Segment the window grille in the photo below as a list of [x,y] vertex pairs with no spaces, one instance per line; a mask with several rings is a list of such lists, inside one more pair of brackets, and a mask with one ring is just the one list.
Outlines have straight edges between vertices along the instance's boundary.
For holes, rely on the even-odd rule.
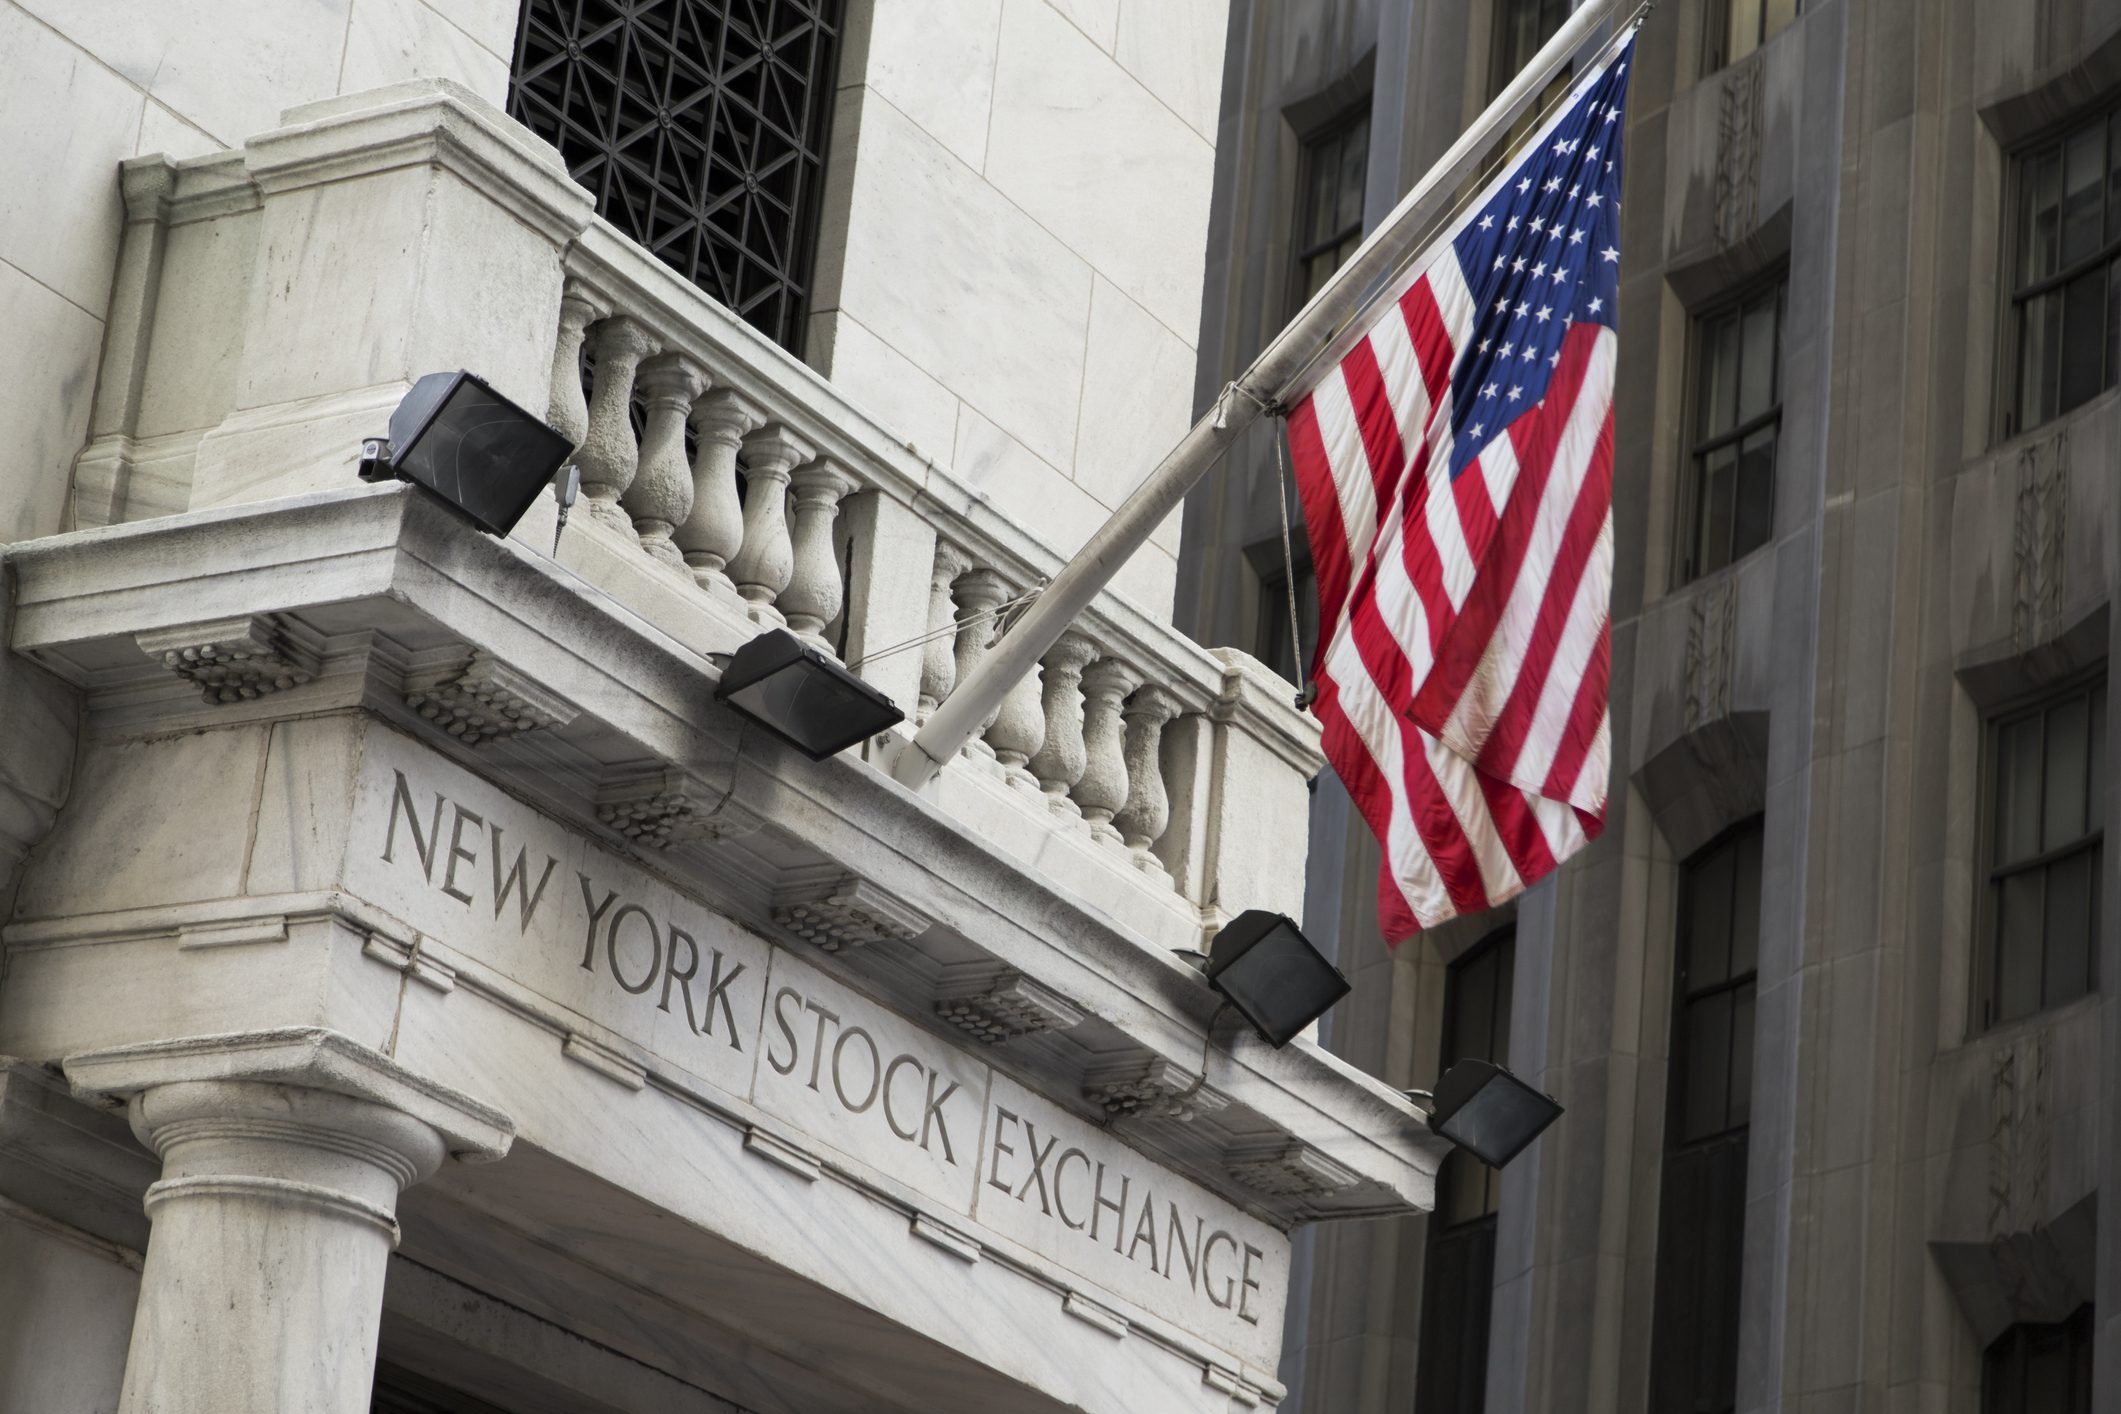
[[818,220],[819,190],[834,84],[839,0],[523,0],[508,102],[509,113],[559,149],[573,178],[594,194],[599,215],[785,348],[801,351]]
[[1992,720],[1988,736],[1987,808],[1984,826],[1987,861],[1987,954],[1977,984],[1983,1026],[1997,1025],[2066,1003],[2095,990],[2105,772],[2106,697],[2103,670],[2097,677]]
[[2013,189],[2010,336],[2014,342],[2004,428],[2006,436],[2034,427],[2078,406],[2114,384],[2121,371],[2121,314],[2114,306],[2121,293],[2121,141],[2121,113],[2108,110],[2018,154],[2013,164]]
[[1683,539],[1679,563],[1682,582],[1716,571],[1767,544],[1772,535],[1773,499],[1781,416],[1780,343],[1785,284],[1780,280],[1697,319],[1692,344],[1692,445],[1679,518]]

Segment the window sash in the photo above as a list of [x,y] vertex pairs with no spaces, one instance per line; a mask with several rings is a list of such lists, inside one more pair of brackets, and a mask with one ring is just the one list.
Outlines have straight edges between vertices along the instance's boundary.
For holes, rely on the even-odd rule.
[[[2114,308],[2121,291],[2121,108],[2110,106],[2012,154],[2007,206],[2008,223],[2005,273],[2010,291],[2006,325],[2011,353],[2001,398],[2004,436],[2013,436],[2061,416],[2113,387],[2121,374],[2121,313]],[[2096,174],[2098,240],[2075,255],[2064,250],[2070,219],[2069,162],[2073,147],[2094,134],[2100,143]],[[2031,275],[2041,178],[2053,172],[2053,230],[2036,238],[2053,247],[2054,269]],[[2095,326],[2079,343],[2069,337],[2082,320]],[[2087,378],[2088,354],[2096,345],[2097,377]],[[2043,317],[2052,320],[2051,344],[2040,336],[2051,332]]]
[[[1301,308],[1359,245],[1363,230],[1362,198],[1367,174],[1370,98],[1366,95],[1337,118],[1304,138],[1298,166],[1292,242],[1293,250],[1289,306],[1292,313]],[[1324,215],[1336,212],[1353,196],[1353,213],[1322,234],[1311,235]],[[1359,139],[1359,149],[1349,172],[1349,146]]]
[[[1786,307],[1786,273],[1778,272],[1767,285],[1756,285],[1696,316],[1690,333],[1686,402],[1689,453],[1675,524],[1677,532],[1676,583],[1684,584],[1719,570],[1767,544],[1773,537],[1774,485],[1779,461],[1779,433],[1783,408],[1782,339]],[[1748,367],[1746,323],[1764,311],[1771,321],[1772,336],[1765,351],[1770,363],[1766,405],[1755,412],[1744,409]],[[1728,379],[1730,408],[1718,409],[1712,383]],[[1749,468],[1744,458],[1749,444],[1766,452],[1766,466]],[[1719,472],[1729,478],[1728,498],[1716,495]],[[1726,338],[1730,363],[1727,370],[1716,362]],[[1765,486],[1755,486],[1748,478],[1749,470],[1765,476]]]

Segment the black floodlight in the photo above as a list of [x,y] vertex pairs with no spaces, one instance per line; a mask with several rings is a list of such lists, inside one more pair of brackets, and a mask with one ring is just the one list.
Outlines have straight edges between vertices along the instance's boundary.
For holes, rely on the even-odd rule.
[[366,440],[359,474],[365,482],[404,478],[448,501],[488,533],[505,537],[575,450],[565,436],[502,395],[475,374],[459,370],[420,377],[390,417],[388,439]]
[[1564,1112],[1562,1106],[1500,1066],[1484,1060],[1468,1059],[1459,1061],[1438,1081],[1429,1118],[1429,1129],[1498,1170],[1518,1154]]
[[725,668],[714,697],[817,761],[900,723],[905,715],[892,700],[822,652],[782,628],[755,637],[737,650]]
[[1285,1045],[1344,996],[1351,986],[1336,966],[1312,945],[1288,917],[1264,910],[1248,910],[1219,931],[1211,943],[1205,974],[1210,984],[1241,1012],[1262,1037],[1277,1048]]

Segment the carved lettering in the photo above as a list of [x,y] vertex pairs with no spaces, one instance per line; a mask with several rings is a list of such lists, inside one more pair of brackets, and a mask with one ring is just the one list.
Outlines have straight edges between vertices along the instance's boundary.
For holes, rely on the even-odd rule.
[[1012,1193],[1012,1184],[1000,1176],[1000,1156],[1005,1154],[1013,1157],[1017,1150],[1002,1141],[1005,1127],[1019,1122],[1019,1117],[1010,1111],[996,1107],[997,1120],[989,1166],[988,1185],[1005,1194]]
[[460,805],[456,804],[443,882],[441,886],[442,892],[466,904],[472,902],[472,894],[456,887],[457,866],[460,862],[476,864],[475,851],[465,849],[462,844],[462,837],[467,821],[474,826],[474,837],[476,841],[477,829],[485,824],[484,818]]
[[1236,1281],[1224,1276],[1221,1294],[1217,1294],[1215,1287],[1216,1278],[1213,1267],[1213,1256],[1218,1243],[1227,1244],[1235,1254],[1238,1247],[1237,1241],[1229,1232],[1218,1229],[1209,1236],[1201,1251],[1201,1264],[1203,1283],[1208,1300],[1220,1309],[1230,1309],[1235,1297]]
[[1253,1275],[1254,1260],[1263,1260],[1265,1254],[1258,1248],[1247,1243],[1243,1249],[1238,1312],[1239,1318],[1255,1326],[1259,1321],[1259,1316],[1251,1311],[1249,1305],[1251,1293],[1260,1289],[1261,1284]]
[[786,1013],[786,1004],[790,999],[801,1005],[802,995],[793,987],[784,986],[776,992],[773,1003],[774,1018],[788,1047],[788,1057],[785,1062],[775,1056],[770,1046],[767,1059],[777,1074],[788,1075],[795,1069],[800,1057],[800,1051],[793,1027]]
[[[842,1029],[834,1047],[832,1068],[834,1091],[842,1106],[851,1113],[864,1113],[875,1103],[880,1089],[882,1060],[869,1033],[858,1025]],[[850,1042],[856,1037],[860,1038],[868,1053],[868,1089],[858,1104],[849,1096],[844,1077],[844,1055]]]
[[1086,1225],[1088,1219],[1071,1217],[1065,1198],[1062,1181],[1070,1159],[1080,1160],[1086,1174],[1091,1170],[1091,1162],[1085,1151],[1076,1147],[1070,1147],[1062,1153],[1056,1162],[1053,1178],[1053,1195],[1056,1212],[1063,1224],[1072,1230],[1081,1231]]
[[960,1088],[958,1082],[952,1080],[939,1095],[936,1089],[937,1082],[944,1078],[938,1072],[930,1071],[927,1077],[927,1098],[922,1119],[920,1145],[923,1150],[928,1150],[931,1133],[941,1139],[945,1160],[952,1165],[956,1163],[942,1107]]
[[1126,1256],[1131,1262],[1142,1244],[1146,1243],[1149,1250],[1149,1267],[1154,1272],[1162,1273],[1157,1250],[1154,1205],[1153,1200],[1143,1203],[1136,1223],[1134,1234],[1127,1247]]
[[1124,1217],[1128,1191],[1132,1180],[1122,1175],[1119,1199],[1115,1201],[1105,1197],[1105,1184],[1106,1164],[1097,1162],[1093,1183],[1093,1201],[1090,1236],[1093,1241],[1098,1240],[1100,1218],[1108,1209],[1114,1217],[1113,1251],[1119,1252],[1124,1230]]
[[[715,1032],[714,1016],[718,1006],[725,1024],[724,1029],[729,1046],[741,1052],[742,1048],[729,994],[730,987],[745,970],[746,964],[737,961],[725,974],[723,970],[724,955],[719,948],[713,948],[705,1005],[705,1023],[694,1028],[701,1034],[712,1036]],[[688,1017],[690,1013],[690,997],[687,991]]]
[[424,838],[420,830],[416,808],[413,803],[410,787],[403,771],[394,771],[395,780],[386,834],[386,841],[381,857],[384,862],[394,862],[395,831],[402,810],[414,848],[421,862],[424,879],[431,882],[435,845],[439,839],[444,797],[440,790],[436,792],[431,824]]
[[[918,1142],[919,1131],[911,1126],[900,1128],[893,1105],[894,1081],[901,1067],[911,1067],[917,1075],[925,1075],[925,1068],[919,1060],[910,1054],[900,1054],[893,1059],[886,1068],[883,1084],[883,1103],[886,1122],[894,1136],[909,1143]],[[1001,1150],[1008,1153],[1014,1150]]]
[[1168,1220],[1166,1234],[1166,1263],[1163,1274],[1168,1281],[1176,1269],[1180,1259],[1184,1260],[1189,1277],[1189,1289],[1198,1290],[1199,1284],[1198,1262],[1204,1219],[1196,1216],[1192,1244],[1187,1244],[1182,1216],[1176,1203],[1168,1204]]
[[[673,923],[668,928],[669,944],[664,960],[662,990],[657,1009],[666,1012],[670,1011],[670,992],[673,981],[679,983],[684,1001],[688,1027],[696,1033],[699,1029],[689,985],[697,973],[699,962],[696,941]],[[683,972],[677,970],[679,945],[682,941],[687,961]]]
[[[626,993],[638,995],[653,986],[661,969],[662,949],[661,931],[646,909],[637,904],[626,903],[613,915],[606,934],[607,957],[612,977]],[[631,916],[639,917],[646,929],[650,945],[648,964],[638,983],[628,981],[621,968],[619,956],[621,925]]]
[[814,1001],[805,1000],[805,1007],[818,1015],[808,1087],[814,1091],[819,1090],[827,1023],[838,1024],[840,1019],[838,1015]]
[[1050,1215],[1052,1211],[1044,1166],[1058,1143],[1057,1136],[1048,1138],[1043,1147],[1039,1145],[1033,1128],[1027,1119],[1025,1123],[1026,1138],[1031,1150],[1032,1167],[1021,1188],[1015,1195],[1018,1201],[1023,1201],[1033,1185],[1037,1185],[1041,1212]]
[[611,907],[617,896],[615,891],[607,891],[601,903],[595,901],[593,884],[587,875],[578,873],[587,918],[584,953],[580,965],[583,970],[592,970],[597,940],[597,926],[606,911]]
[[497,822],[490,825],[492,840],[492,865],[494,880],[493,917],[499,920],[510,891],[515,890],[518,903],[518,934],[526,933],[558,861],[548,855],[544,870],[533,891],[528,885],[527,848],[519,848],[505,878],[502,872],[503,830]]

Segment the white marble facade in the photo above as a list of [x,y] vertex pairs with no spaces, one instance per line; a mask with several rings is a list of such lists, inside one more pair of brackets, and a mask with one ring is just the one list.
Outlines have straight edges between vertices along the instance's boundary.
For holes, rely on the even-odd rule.
[[[922,797],[889,780],[909,726],[812,766],[710,701],[729,652],[783,621],[917,714],[945,698],[993,639],[980,610],[1048,575],[1186,423],[1224,6],[1219,1],[852,6],[809,368],[592,217],[555,156],[500,113],[516,6],[500,0],[336,0],[260,9],[0,0],[0,312],[16,335],[0,435],[0,1411],[364,1411],[377,1364],[516,1410],[1236,1412],[1273,1406],[1293,1227],[1426,1208],[1439,1152],[1403,1100],[1302,1042],[1274,1052],[1223,1014],[1182,951],[1243,906],[1301,907],[1305,780],[1320,768],[1315,729],[1246,654],[1197,646],[1168,626],[1174,540],[1162,536]],[[555,558],[549,502],[506,542],[477,536],[419,493],[352,482],[350,452],[420,372],[463,364],[575,433],[590,497]],[[931,650],[867,662],[868,649],[925,633]],[[598,355],[586,398],[571,361],[585,341]]]

